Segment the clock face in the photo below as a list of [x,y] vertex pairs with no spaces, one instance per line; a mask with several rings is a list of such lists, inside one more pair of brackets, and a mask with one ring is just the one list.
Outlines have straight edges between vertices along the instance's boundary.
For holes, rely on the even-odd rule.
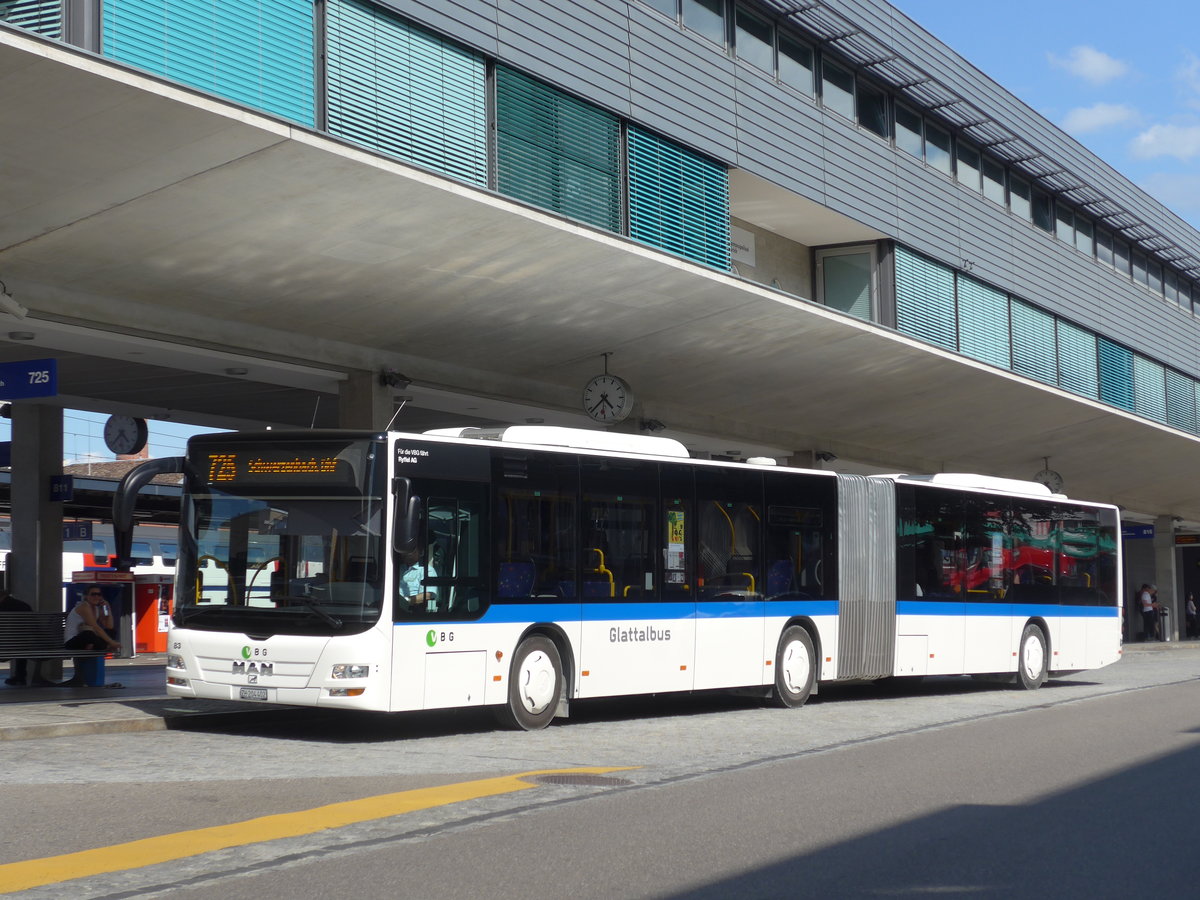
[[144,419],[121,415],[114,415],[109,417],[104,427],[104,440],[110,451],[119,455],[128,455],[140,452],[146,446],[148,435],[147,425]]
[[1044,485],[1053,493],[1060,493],[1063,485],[1063,480],[1060,474],[1052,470],[1045,469],[1038,472],[1034,477],[1034,481]]
[[633,396],[631,389],[622,379],[614,375],[604,374],[592,378],[584,388],[582,399],[584,412],[595,421],[610,424],[617,423],[627,418],[632,410]]

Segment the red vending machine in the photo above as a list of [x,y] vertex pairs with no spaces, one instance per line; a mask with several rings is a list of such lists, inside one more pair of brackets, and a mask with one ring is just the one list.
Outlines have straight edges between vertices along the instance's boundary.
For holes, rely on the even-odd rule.
[[173,576],[168,574],[135,574],[134,579],[134,645],[137,653],[165,653],[167,649],[167,635],[170,617],[173,611]]

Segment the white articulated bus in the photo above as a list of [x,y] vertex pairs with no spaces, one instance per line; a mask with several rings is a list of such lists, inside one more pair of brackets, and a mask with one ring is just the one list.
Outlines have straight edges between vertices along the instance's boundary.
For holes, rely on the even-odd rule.
[[822,681],[943,674],[993,676],[1036,689],[1048,676],[1107,665],[1120,658],[1120,529],[1116,507],[1070,500],[1037,484],[966,475],[869,477],[688,458],[684,446],[667,439],[534,426],[425,434],[323,432],[202,435],[189,441],[179,543],[180,559],[166,675],[169,695],[390,711],[489,706],[516,728],[542,728],[576,700],[620,695],[753,688],[785,708],[801,706]]

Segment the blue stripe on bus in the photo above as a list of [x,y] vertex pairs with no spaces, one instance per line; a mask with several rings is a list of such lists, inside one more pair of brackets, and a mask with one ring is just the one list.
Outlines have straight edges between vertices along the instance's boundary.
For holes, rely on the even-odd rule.
[[[693,601],[665,602],[555,603],[493,603],[477,621],[491,623],[514,623],[544,621],[585,621],[589,622],[704,619],[713,618],[752,618],[767,615],[775,617],[838,615],[838,600],[786,600],[782,601],[701,601],[698,605]],[[1033,617],[1092,618],[1112,618],[1120,615],[1116,606],[1062,606],[1050,604],[964,603],[960,601],[901,601],[896,604],[896,615]],[[399,625],[428,625],[427,619],[395,623]]]
[[1118,617],[1120,610],[1115,606],[1078,606],[1046,604],[965,603],[961,601],[900,601],[896,604],[898,615],[917,615],[940,616],[954,615],[977,616],[998,616],[1027,618],[1034,616],[1054,616],[1072,618],[1105,618]]

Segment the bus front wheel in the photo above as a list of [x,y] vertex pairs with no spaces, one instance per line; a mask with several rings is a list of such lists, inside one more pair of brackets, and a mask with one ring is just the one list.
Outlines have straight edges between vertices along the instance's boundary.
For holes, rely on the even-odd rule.
[[1018,685],[1027,690],[1038,689],[1047,679],[1047,653],[1046,638],[1040,627],[1032,623],[1026,625],[1021,638],[1018,659]]
[[794,625],[785,629],[780,639],[775,662],[775,681],[771,699],[774,705],[786,708],[798,708],[808,700],[816,679],[816,657],[811,637],[804,628]]
[[514,656],[510,671],[507,704],[500,709],[501,721],[510,727],[525,730],[538,730],[546,727],[554,717],[563,691],[562,665],[559,652],[553,641],[542,635],[534,635],[521,642]]

